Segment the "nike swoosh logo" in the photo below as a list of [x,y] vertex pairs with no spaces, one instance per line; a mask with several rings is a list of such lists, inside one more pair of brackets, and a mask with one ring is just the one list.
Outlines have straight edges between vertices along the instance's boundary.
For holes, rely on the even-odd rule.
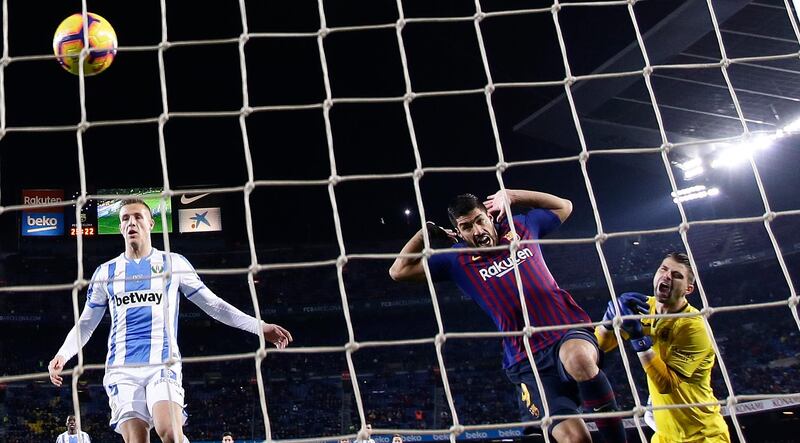
[[194,202],[210,194],[211,193],[204,193],[206,194],[202,194],[192,197],[187,197],[187,195],[182,195],[179,201],[183,204],[189,204]]
[[476,261],[480,260],[481,256],[472,256],[471,259],[472,261]]
[[610,402],[597,407],[594,407],[592,408],[593,412],[604,412],[611,411],[610,406],[611,406]]

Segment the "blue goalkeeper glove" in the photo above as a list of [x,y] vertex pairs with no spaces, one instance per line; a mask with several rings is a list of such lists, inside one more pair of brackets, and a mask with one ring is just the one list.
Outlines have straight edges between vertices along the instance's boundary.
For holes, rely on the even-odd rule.
[[[628,315],[647,314],[649,311],[649,306],[647,302],[647,296],[639,293],[630,292],[620,295],[617,299],[621,315]],[[631,319],[623,321],[622,328],[628,335],[632,346],[636,352],[642,352],[652,348],[652,341],[651,337],[644,334],[641,320]],[[604,322],[613,320],[615,313],[614,303],[613,300],[608,302],[608,306],[603,318]],[[602,325],[609,330],[613,329],[612,325]]]

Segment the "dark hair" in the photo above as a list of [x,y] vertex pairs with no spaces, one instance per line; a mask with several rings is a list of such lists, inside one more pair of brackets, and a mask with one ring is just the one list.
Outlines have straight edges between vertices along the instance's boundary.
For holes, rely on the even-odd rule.
[[687,254],[680,252],[670,252],[665,258],[670,258],[679,263],[685,265],[688,271],[688,283],[693,285],[695,277],[691,262]]
[[135,204],[140,204],[145,206],[150,214],[150,215],[152,219],[152,211],[148,204],[143,200],[139,198],[126,198],[128,199],[123,199],[121,202],[120,209],[125,206]]
[[224,432],[222,435],[223,439],[225,437],[229,437],[233,438],[233,436],[231,432]]
[[76,417],[73,415],[68,415],[65,421],[65,423],[69,423],[70,420],[73,419],[71,420],[76,420]]
[[486,213],[487,209],[481,200],[478,199],[475,195],[467,193],[456,196],[450,203],[448,207],[448,215],[451,222],[454,227],[457,228],[457,218],[465,215],[477,208]]

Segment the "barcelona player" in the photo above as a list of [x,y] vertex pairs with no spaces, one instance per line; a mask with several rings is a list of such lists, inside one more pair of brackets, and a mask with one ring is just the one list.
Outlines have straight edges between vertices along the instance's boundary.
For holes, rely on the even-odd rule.
[[[581,406],[590,412],[605,412],[617,410],[616,400],[610,384],[600,367],[601,355],[591,328],[580,325],[591,321],[566,290],[560,288],[546,266],[540,247],[536,244],[525,244],[512,254],[508,249],[480,251],[484,248],[509,245],[515,240],[509,226],[513,223],[519,240],[541,239],[560,226],[571,215],[572,205],[570,201],[547,193],[524,190],[498,191],[483,201],[471,194],[458,195],[447,208],[454,230],[430,226],[429,232],[448,237],[454,242],[454,248],[475,248],[479,251],[436,254],[427,259],[433,281],[452,280],[490,316],[500,331],[521,331],[525,324],[513,265],[518,266],[530,323],[534,326],[576,325],[572,328],[538,332],[529,339],[535,362],[540,374],[551,415],[575,415]],[[523,342],[523,336],[503,338],[503,366],[510,381],[516,385],[523,422],[541,419],[544,411],[542,401]],[[557,442],[590,442],[592,437],[582,419],[575,417],[556,421],[550,432]],[[390,276],[397,281],[426,281],[422,259],[398,257],[390,268]],[[595,421],[605,441],[610,443],[626,441],[621,418],[609,418]],[[401,254],[420,253],[423,249],[423,234],[420,229],[403,247]],[[534,208],[523,214],[507,217],[506,206]]]
[[[244,313],[223,300],[205,286],[189,262],[180,254],[170,253],[169,261],[166,253],[151,246],[151,232],[154,222],[150,208],[142,199],[128,199],[120,203],[120,231],[125,241],[125,252],[100,265],[94,273],[87,292],[87,300],[78,323],[70,332],[48,367],[51,383],[60,387],[64,381],[60,374],[66,364],[89,339],[110,306],[111,324],[103,383],[109,398],[111,413],[110,423],[114,430],[122,435],[125,443],[147,443],[152,426],[164,443],[187,442],[180,425],[171,418],[184,418],[181,361],[166,366],[167,361],[181,358],[177,343],[179,300],[180,293],[214,318],[225,324],[256,334],[263,334],[265,341],[284,349],[292,340],[291,334],[281,326],[266,323]],[[76,338],[80,327],[80,344]]]
[[[622,327],[638,357],[647,375],[649,392],[654,406],[708,403],[714,404],[709,406],[697,406],[669,409],[658,409],[654,411],[656,432],[651,440],[652,443],[691,442],[724,443],[730,442],[729,432],[710,384],[710,374],[715,362],[715,354],[702,316],[633,320],[624,320]],[[697,309],[690,305],[685,298],[694,290],[694,274],[688,257],[682,253],[670,253],[662,262],[653,278],[654,297],[636,293],[625,293],[617,298],[621,315],[684,313],[698,313]],[[596,332],[602,349],[609,351],[618,345],[610,324],[596,327]],[[604,317],[606,321],[613,320],[615,306],[611,301]]]

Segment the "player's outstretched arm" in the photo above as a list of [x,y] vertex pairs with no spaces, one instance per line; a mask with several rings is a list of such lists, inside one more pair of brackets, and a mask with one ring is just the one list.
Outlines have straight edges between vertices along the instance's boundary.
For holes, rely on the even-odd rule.
[[500,191],[488,196],[484,203],[489,213],[496,217],[496,221],[501,221],[506,215],[506,202],[509,207],[518,206],[533,208],[547,209],[551,211],[563,222],[569,217],[572,211],[572,205],[571,201],[554,195],[542,192],[526,190],[521,190],[507,189],[504,191]]
[[199,277],[194,269],[185,257],[178,255],[173,264],[178,271],[182,272],[179,289],[189,300],[211,317],[229,326],[249,332],[256,335],[262,334],[266,341],[281,349],[285,348],[293,339],[289,331],[279,325],[271,324],[260,321],[254,317],[243,312],[218,296],[206,286]]
[[229,326],[250,332],[257,335],[262,333],[266,341],[272,343],[277,347],[282,349],[286,347],[293,339],[289,331],[279,325],[266,323],[262,321],[260,325],[255,317],[247,314],[220,298],[209,289],[204,286],[187,298],[213,318]]

